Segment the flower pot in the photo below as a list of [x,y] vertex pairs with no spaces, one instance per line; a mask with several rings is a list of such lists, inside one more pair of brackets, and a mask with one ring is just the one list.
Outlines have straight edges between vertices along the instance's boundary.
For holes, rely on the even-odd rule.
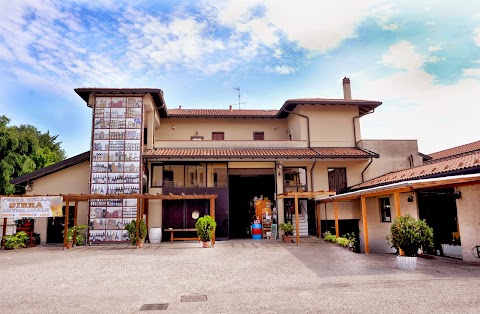
[[403,256],[397,255],[396,258],[397,262],[397,266],[399,269],[406,270],[414,270],[416,267],[417,257]]
[[66,242],[66,247],[67,249],[71,249],[73,245],[73,242]]
[[291,243],[293,238],[292,236],[283,235],[283,241],[286,243]]
[[203,241],[203,248],[210,248],[211,246],[211,241]]
[[153,227],[149,229],[149,239],[150,243],[154,244],[158,244],[161,243],[162,235],[162,228],[154,227]]
[[136,246],[139,248],[143,248],[144,242],[144,240],[137,240],[136,242]]

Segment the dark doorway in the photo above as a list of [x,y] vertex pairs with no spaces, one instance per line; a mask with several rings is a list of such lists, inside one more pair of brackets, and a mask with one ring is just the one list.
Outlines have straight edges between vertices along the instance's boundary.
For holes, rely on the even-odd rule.
[[[64,231],[64,224],[65,216],[59,217],[48,217],[47,234],[46,243],[63,243],[63,236],[62,231]],[[74,216],[75,206],[69,206],[69,226],[67,227],[72,227],[74,223]],[[63,214],[65,211],[65,206],[63,206]]]
[[419,213],[419,219],[425,219],[428,225],[433,228],[434,234],[434,240],[435,250],[440,250],[443,254],[441,244],[447,244],[460,245],[460,237],[454,237],[455,234],[459,235],[459,231],[457,217],[457,213],[456,200],[453,187],[447,189],[425,190],[417,192]]
[[275,191],[275,180],[274,175],[229,175],[229,182],[230,207],[229,214],[229,238],[247,238],[251,237],[250,230],[253,216],[255,212],[253,201],[255,196],[259,197],[262,195],[273,202],[273,199]]

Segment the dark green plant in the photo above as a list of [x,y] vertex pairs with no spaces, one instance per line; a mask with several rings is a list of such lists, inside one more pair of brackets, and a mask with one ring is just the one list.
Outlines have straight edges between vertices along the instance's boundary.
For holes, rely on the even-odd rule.
[[14,235],[4,235],[2,239],[4,248],[8,250],[16,249],[19,248],[18,239],[18,237]]
[[129,223],[125,224],[125,228],[127,231],[131,244],[135,245],[137,241],[144,241],[146,237],[147,233],[147,229],[146,224],[144,220],[139,220],[139,235],[137,239],[136,234],[137,229],[136,224],[136,220],[133,220]]
[[294,226],[289,222],[281,224],[280,225],[280,229],[283,231],[285,236],[293,236],[294,228]]
[[[85,224],[81,225],[75,226],[68,228],[67,233],[67,242],[73,242],[74,234],[75,230],[77,231],[76,238],[76,245],[84,245],[86,241],[86,235],[80,231],[87,229],[89,227]],[[62,234],[64,234],[64,232],[62,229]]]
[[198,235],[203,242],[206,242],[211,241],[214,232],[216,228],[216,223],[213,218],[208,215],[199,218],[196,223],[195,226]]
[[397,217],[393,222],[390,229],[390,233],[387,237],[388,242],[392,247],[397,249],[397,254],[400,248],[406,256],[416,256],[419,248],[423,247],[425,249],[433,247],[433,229],[427,225],[425,221],[416,219],[407,214],[406,215]]

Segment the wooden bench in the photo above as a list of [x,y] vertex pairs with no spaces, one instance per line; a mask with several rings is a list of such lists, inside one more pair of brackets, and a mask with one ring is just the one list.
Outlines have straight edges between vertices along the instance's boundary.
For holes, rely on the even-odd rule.
[[199,241],[200,243],[200,239],[197,235],[197,237],[185,238],[175,238],[174,235],[175,232],[195,232],[196,234],[197,230],[195,228],[177,229],[172,229],[168,228],[170,229],[166,229],[166,231],[171,233],[170,240],[172,242],[176,240],[191,241]]

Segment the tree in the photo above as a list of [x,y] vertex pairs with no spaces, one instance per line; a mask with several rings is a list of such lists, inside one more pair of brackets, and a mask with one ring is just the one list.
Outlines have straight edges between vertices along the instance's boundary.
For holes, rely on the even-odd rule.
[[0,195],[13,194],[23,194],[25,190],[25,185],[14,185],[9,182],[11,179],[51,165],[65,159],[65,151],[60,147],[61,143],[57,141],[58,135],[52,136],[48,131],[45,133],[40,132],[37,128],[31,125],[9,126],[10,119],[3,115],[0,118]]

